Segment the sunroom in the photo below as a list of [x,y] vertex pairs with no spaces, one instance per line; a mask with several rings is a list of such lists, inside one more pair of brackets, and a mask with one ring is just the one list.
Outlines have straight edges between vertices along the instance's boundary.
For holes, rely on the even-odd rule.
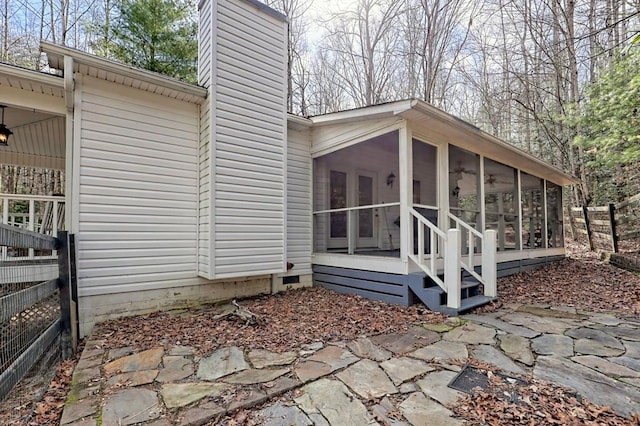
[[496,298],[495,281],[499,277],[564,257],[562,213],[562,186],[575,183],[572,177],[524,152],[483,132],[476,128],[421,101],[409,100],[314,117],[311,135],[313,164],[313,262],[315,283],[340,291],[406,304],[418,299],[436,309],[456,313]]

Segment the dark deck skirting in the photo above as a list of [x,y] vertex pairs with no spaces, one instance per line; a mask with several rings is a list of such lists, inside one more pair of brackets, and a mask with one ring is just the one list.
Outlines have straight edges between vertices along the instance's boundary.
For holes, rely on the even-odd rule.
[[[415,273],[404,275],[345,268],[319,265],[313,265],[313,286],[320,286],[344,294],[356,294],[372,300],[377,300],[407,306],[418,302],[424,291],[411,291],[423,286],[429,287],[430,280],[425,278],[425,273]],[[564,259],[564,256],[546,256],[532,259],[523,259],[499,263],[497,267],[497,274],[499,278],[525,271],[539,268],[547,264]],[[476,295],[468,291],[469,283],[463,287],[463,298]],[[431,310],[441,310],[436,306],[432,306],[435,302],[426,300],[422,300]],[[470,277],[468,273],[462,272],[462,280],[467,283]],[[440,300],[440,296],[434,299]],[[480,266],[475,269],[480,270]]]

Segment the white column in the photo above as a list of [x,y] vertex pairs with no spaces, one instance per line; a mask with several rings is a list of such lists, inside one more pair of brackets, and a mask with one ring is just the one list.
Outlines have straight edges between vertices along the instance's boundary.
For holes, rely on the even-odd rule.
[[482,263],[482,276],[484,283],[484,295],[490,297],[497,297],[497,274],[496,251],[496,239],[497,235],[495,230],[486,230],[483,234]]
[[405,264],[408,263],[408,257],[409,253],[413,253],[413,221],[410,215],[410,208],[413,198],[413,169],[412,146],[412,133],[405,120],[404,126],[399,129],[398,141],[399,147],[399,172],[400,210],[401,225],[400,228],[400,258]]
[[461,248],[461,238],[459,229],[447,229],[447,241],[445,249],[445,274],[444,278],[447,291],[447,307],[457,309],[461,307],[461,270],[460,266]]

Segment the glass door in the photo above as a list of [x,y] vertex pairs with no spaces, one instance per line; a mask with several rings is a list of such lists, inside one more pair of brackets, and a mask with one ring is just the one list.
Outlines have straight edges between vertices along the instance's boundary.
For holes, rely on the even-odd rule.
[[[330,173],[329,192],[330,192],[329,201],[330,209],[341,209],[347,207],[347,173],[331,169]],[[330,219],[329,240],[328,244],[329,248],[347,248],[347,211],[335,212],[330,213]]]
[[[357,219],[357,227],[358,231],[357,238],[357,248],[369,248],[378,246],[375,219],[375,213],[373,208],[358,210]],[[358,175],[357,186],[358,206],[374,205],[376,203],[375,198],[376,190],[375,183],[376,181],[375,174],[360,172]]]

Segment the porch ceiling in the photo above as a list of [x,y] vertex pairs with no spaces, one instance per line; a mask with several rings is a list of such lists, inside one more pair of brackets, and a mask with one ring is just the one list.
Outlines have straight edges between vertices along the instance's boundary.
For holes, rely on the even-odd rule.
[[57,169],[63,170],[65,166],[65,117],[63,79],[57,76],[6,64],[0,64],[0,88],[2,92],[1,104],[6,105],[5,114],[5,124],[13,133],[9,139],[9,146],[0,148],[0,162],[6,164]]
[[13,133],[9,139],[8,147],[0,147],[1,162],[5,164],[19,165],[64,170],[65,166],[65,117],[25,109],[12,107],[7,107],[5,111],[5,124]]

